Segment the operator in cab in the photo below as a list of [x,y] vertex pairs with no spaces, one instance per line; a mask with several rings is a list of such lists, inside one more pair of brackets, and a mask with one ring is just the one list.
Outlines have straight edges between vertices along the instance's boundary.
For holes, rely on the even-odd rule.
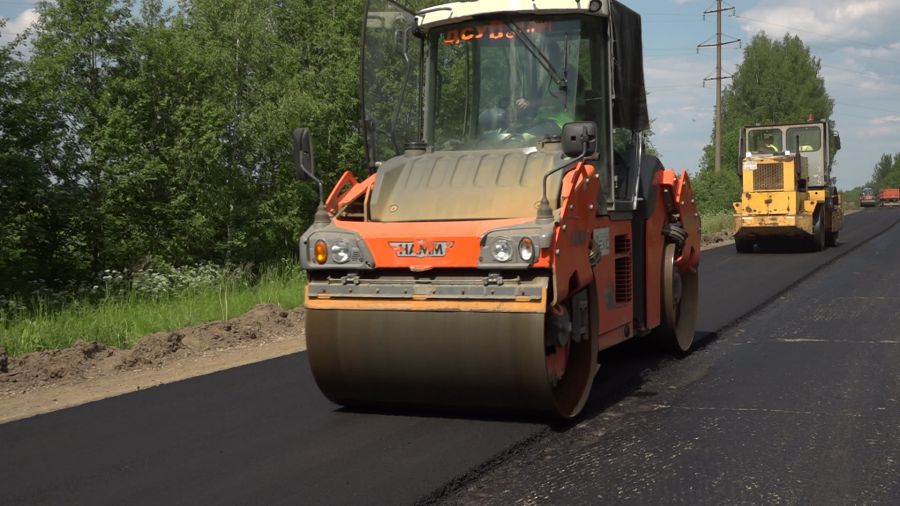
[[764,148],[773,154],[781,151],[781,149],[778,145],[774,137],[771,133],[767,133],[764,138]]
[[524,134],[536,137],[542,137],[546,135],[559,135],[563,126],[567,123],[575,120],[575,114],[568,100],[568,94],[578,90],[583,90],[585,86],[584,80],[578,71],[577,66],[569,62],[565,64],[567,58],[565,52],[558,43],[552,42],[547,45],[546,54],[550,64],[554,69],[566,82],[566,88],[561,88],[554,80],[549,71],[544,71],[535,87],[539,92],[533,96],[517,98],[514,105],[519,112],[521,117],[526,118],[533,124]]

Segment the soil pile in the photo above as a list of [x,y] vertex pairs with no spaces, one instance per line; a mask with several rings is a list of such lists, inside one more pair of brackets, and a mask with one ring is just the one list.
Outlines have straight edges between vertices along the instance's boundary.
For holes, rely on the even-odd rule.
[[18,357],[7,357],[5,351],[0,350],[0,396],[42,387],[76,383],[93,378],[139,369],[160,368],[184,358],[229,349],[287,339],[299,339],[302,335],[304,312],[302,308],[287,312],[275,304],[256,305],[251,311],[235,319],[208,323],[171,332],[162,332],[144,336],[130,349],[121,349],[94,342],[79,342],[66,349],[31,353]]
[[730,229],[725,231],[721,231],[713,234],[703,235],[701,238],[701,247],[706,247],[718,245],[733,240],[733,233]]

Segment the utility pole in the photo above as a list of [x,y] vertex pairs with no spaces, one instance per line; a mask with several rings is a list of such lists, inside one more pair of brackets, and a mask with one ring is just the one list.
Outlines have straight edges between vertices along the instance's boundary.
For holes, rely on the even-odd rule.
[[705,42],[698,45],[697,50],[703,47],[716,47],[717,58],[716,63],[716,75],[714,78],[710,77],[705,78],[704,82],[711,80],[716,80],[716,91],[715,124],[714,123],[715,137],[714,145],[715,153],[715,171],[719,172],[721,168],[721,106],[722,88],[721,83],[723,79],[727,79],[733,77],[730,75],[722,77],[722,47],[729,44],[740,43],[740,39],[728,36],[730,40],[723,42],[722,23],[722,13],[730,10],[733,16],[735,12],[735,8],[731,6],[723,8],[722,0],[716,0],[716,8],[704,11],[704,19],[707,14],[716,13],[717,23],[716,40],[715,44],[708,43],[709,39]]

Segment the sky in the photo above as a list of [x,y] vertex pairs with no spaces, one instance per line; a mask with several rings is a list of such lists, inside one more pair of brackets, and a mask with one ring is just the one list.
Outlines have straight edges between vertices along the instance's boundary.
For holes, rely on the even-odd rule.
[[[736,10],[723,16],[723,33],[742,40],[742,45],[732,44],[723,48],[723,72],[733,72],[742,59],[744,45],[759,31],[764,31],[771,37],[780,38],[786,33],[798,35],[821,61],[826,87],[835,104],[833,116],[842,141],[842,148],[836,157],[834,173],[842,190],[865,184],[882,154],[900,152],[900,36],[894,27],[900,25],[900,0],[734,0],[723,4]],[[696,49],[698,44],[715,42],[715,15],[703,15],[704,11],[716,9],[716,0],[623,0],[625,4],[642,15],[643,27],[645,77],[654,133],[653,142],[662,154],[663,163],[669,168],[695,171],[712,131],[715,99],[715,81],[703,81],[715,74],[715,48]],[[0,16],[10,19],[1,39],[6,40],[34,21],[33,0],[0,0]]]

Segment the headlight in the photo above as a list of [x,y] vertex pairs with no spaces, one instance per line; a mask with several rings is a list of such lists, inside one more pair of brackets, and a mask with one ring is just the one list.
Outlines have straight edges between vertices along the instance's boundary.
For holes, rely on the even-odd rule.
[[321,271],[336,270],[371,270],[376,266],[369,248],[356,231],[342,229],[329,225],[327,226],[310,228],[301,236],[299,245],[301,265],[304,269]]
[[512,256],[512,248],[508,239],[504,238],[497,238],[494,242],[491,248],[491,253],[495,261],[504,263],[510,260]]
[[328,254],[327,247],[326,243],[322,240],[318,240],[315,244],[314,249],[314,254],[315,260],[319,265],[325,264],[328,258]]
[[349,244],[344,241],[339,241],[331,246],[331,256],[334,262],[338,264],[343,264],[349,261],[351,256],[350,252],[350,248]]
[[520,240],[518,249],[519,253],[519,256],[522,261],[530,263],[534,258],[534,252],[533,241],[529,237],[525,237]]

